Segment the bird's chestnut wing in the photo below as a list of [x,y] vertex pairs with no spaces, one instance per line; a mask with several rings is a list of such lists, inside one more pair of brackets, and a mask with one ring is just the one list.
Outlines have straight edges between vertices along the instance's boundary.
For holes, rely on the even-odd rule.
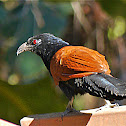
[[73,78],[79,78],[90,75],[96,73],[101,73],[110,74],[109,66],[106,60],[105,61],[105,57],[96,51],[92,50],[82,46],[65,46],[56,52],[54,56],[52,57],[50,65],[50,70],[56,84],[58,84],[60,80],[61,81],[66,81]]
[[85,47],[79,46],[69,46],[65,48],[63,48],[67,51],[63,51],[60,61],[60,65],[63,67],[68,67],[66,68],[71,69],[77,72],[93,72],[104,73],[109,74],[110,72],[109,66],[106,60],[105,61],[105,56],[102,55],[96,51],[89,49]]

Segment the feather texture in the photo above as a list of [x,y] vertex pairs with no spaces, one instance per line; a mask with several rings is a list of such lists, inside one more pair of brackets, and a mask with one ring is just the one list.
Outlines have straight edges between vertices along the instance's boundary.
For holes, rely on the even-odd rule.
[[56,52],[54,56],[53,56],[51,61],[50,66],[51,73],[53,77],[56,84],[58,84],[59,81],[68,81],[66,80],[74,78],[76,77],[81,78],[81,77],[90,75],[96,73],[104,73],[109,75],[111,71],[110,72],[109,66],[106,60],[105,61],[105,56],[102,55],[96,51],[90,49],[82,46],[65,46]]
[[102,73],[97,73],[99,74],[93,74],[89,76],[87,76],[80,78],[74,78],[67,81],[60,82],[59,86],[70,100],[72,97],[73,96],[78,94],[78,93],[82,94],[89,93],[91,95],[103,98],[109,100],[121,100],[125,98],[126,98],[126,83],[119,79]]

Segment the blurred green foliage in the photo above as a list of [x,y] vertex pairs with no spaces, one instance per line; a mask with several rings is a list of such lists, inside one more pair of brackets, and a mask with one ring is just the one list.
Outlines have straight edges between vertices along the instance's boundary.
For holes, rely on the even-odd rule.
[[109,14],[114,17],[119,16],[121,16],[126,17],[126,12],[125,14],[126,8],[126,0],[96,0],[101,3],[102,8]]
[[114,28],[112,28],[110,27],[108,31],[108,37],[111,41],[111,39],[115,39],[121,36],[125,33],[126,27],[126,25],[125,18],[120,16],[121,17],[116,17],[115,24],[114,23]]
[[33,84],[25,85],[13,85],[13,86],[6,83],[7,82],[0,81],[0,117],[2,118],[18,124],[20,119],[25,116],[34,114],[38,114],[54,112],[59,112],[65,110],[65,107],[67,103],[64,101],[66,101],[60,93],[56,93],[55,89],[52,84],[51,86],[51,81],[49,77],[45,77],[44,79]]
[[[55,0],[44,1],[40,0],[15,0],[11,1],[7,0],[0,0],[0,81],[0,118],[8,120],[12,122],[19,123],[19,120],[24,116],[33,114],[48,113],[55,112],[64,111],[68,100],[61,94],[59,89],[55,88],[52,80],[40,57],[32,53],[26,52],[22,54],[17,57],[16,52],[17,48],[30,37],[34,35],[40,34],[44,32],[48,32],[63,38],[66,32],[69,32],[68,38],[71,36],[70,28],[72,32],[76,32],[72,29],[71,25],[74,25],[75,17],[71,21],[71,17],[75,16],[76,17],[72,7],[70,0],[69,2],[65,0],[62,2]],[[108,27],[107,35],[109,40],[113,40],[124,35],[126,30],[125,17],[126,19],[126,0],[97,0],[100,4],[106,13],[113,17],[114,23]],[[77,109],[82,107],[75,101]],[[86,1],[81,1],[82,5]],[[74,42],[76,39],[76,37],[73,37]],[[78,35],[84,32],[79,33],[77,30]],[[87,36],[85,34],[81,36]],[[87,12],[89,11],[87,7]],[[93,30],[92,34],[95,32]],[[88,42],[91,41],[87,39]],[[70,27],[68,27],[70,23]],[[80,28],[77,24],[78,28]],[[83,102],[79,104],[83,104]]]

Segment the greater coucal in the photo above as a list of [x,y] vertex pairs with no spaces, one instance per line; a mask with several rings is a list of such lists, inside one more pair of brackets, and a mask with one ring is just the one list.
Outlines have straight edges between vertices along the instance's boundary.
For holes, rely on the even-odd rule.
[[69,101],[66,111],[71,111],[74,98],[74,95],[77,95],[78,93],[82,95],[86,93],[88,93],[91,95],[103,98],[107,100],[121,100],[125,98],[126,98],[126,82],[124,82],[114,77],[110,74],[111,72],[109,68],[109,66],[106,60],[105,61],[105,56],[102,55],[98,52],[94,50],[81,46],[73,46],[59,38],[49,33],[45,33],[29,38],[27,42],[23,43],[18,49],[17,51],[17,55],[25,51],[29,51],[35,53],[41,57],[45,65],[49,71],[53,78],[56,85],[59,85],[60,88],[65,94],[68,97]]

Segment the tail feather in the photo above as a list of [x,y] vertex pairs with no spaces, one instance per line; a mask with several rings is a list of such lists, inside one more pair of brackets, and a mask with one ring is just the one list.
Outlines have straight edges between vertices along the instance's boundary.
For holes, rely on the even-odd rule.
[[78,93],[82,94],[89,93],[91,95],[103,98],[107,100],[121,100],[125,98],[126,98],[126,82],[123,81],[114,77],[101,73],[97,73],[99,74],[93,74],[89,76],[81,77],[83,78],[74,78],[67,81],[63,81],[59,83],[59,86],[61,89],[66,95],[70,100],[72,97],[73,96],[78,94]]
[[[126,98],[126,82],[123,81],[117,78],[101,73],[100,74],[96,74],[88,76],[89,77],[84,77],[85,83],[85,84],[89,86],[96,92],[102,96],[99,97],[103,97],[109,100],[114,99],[118,100],[121,99]],[[89,91],[90,95],[91,94],[93,93]],[[93,95],[95,95],[94,93]]]
[[[118,94],[117,92],[117,95],[126,95],[126,82],[123,81],[119,79],[108,75],[102,74],[102,76],[112,84],[113,84],[113,85],[117,90]],[[116,92],[115,91],[115,93],[116,93]]]

